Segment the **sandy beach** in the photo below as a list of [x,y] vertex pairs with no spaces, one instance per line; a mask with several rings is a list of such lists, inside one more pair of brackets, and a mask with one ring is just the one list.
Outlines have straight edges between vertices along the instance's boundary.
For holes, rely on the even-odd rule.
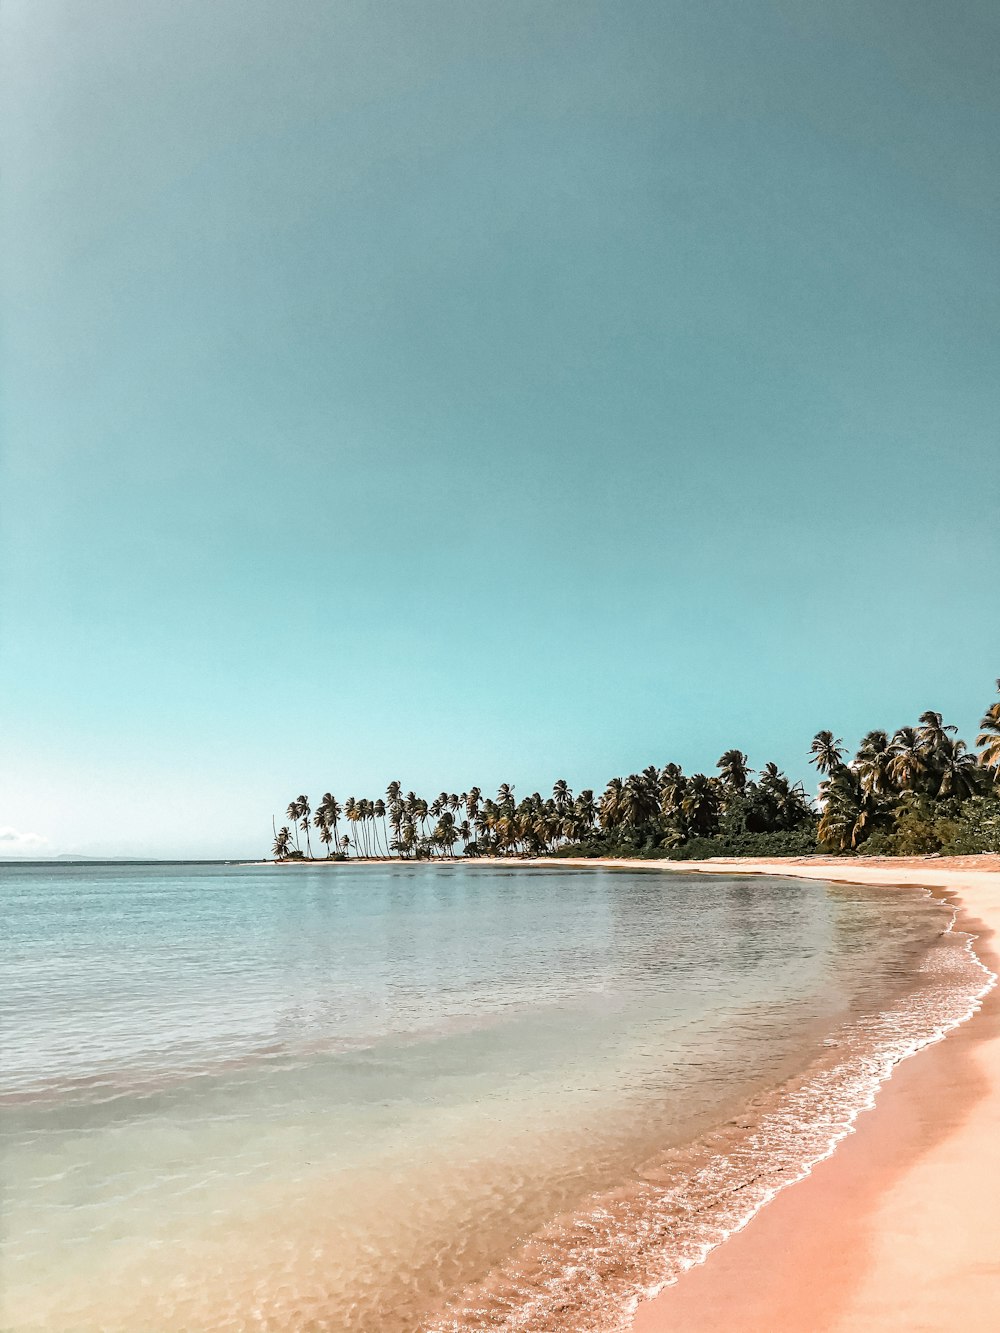
[[[823,1331],[988,1333],[1000,1324],[1000,993],[993,989],[977,1014],[943,1040],[900,1064],[879,1095],[875,1110],[860,1115],[853,1133],[804,1180],[788,1188],[706,1261],[638,1310],[632,1327],[638,1332],[819,1333]],[[994,940],[1000,921],[1000,856],[941,859],[881,859],[682,863],[684,869],[770,874],[887,885],[918,884],[947,892],[961,908],[957,927],[976,934],[975,951],[991,969],[1000,971]]]

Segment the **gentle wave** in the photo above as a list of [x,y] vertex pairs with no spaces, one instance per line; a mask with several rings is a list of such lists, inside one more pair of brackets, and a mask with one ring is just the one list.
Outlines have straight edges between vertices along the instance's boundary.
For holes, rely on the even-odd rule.
[[959,909],[954,909],[941,943],[929,951],[920,970],[923,984],[883,1012],[855,1019],[827,1040],[833,1055],[772,1095],[756,1100],[743,1119],[703,1138],[689,1148],[671,1150],[649,1162],[637,1180],[594,1198],[585,1210],[555,1220],[484,1281],[464,1291],[423,1327],[427,1333],[549,1333],[563,1329],[579,1333],[620,1333],[628,1328],[640,1301],[653,1298],[745,1226],[783,1189],[807,1177],[853,1130],[859,1114],[875,1106],[877,1094],[897,1064],[944,1037],[975,1014],[998,979],[974,952],[975,936],[956,929]]

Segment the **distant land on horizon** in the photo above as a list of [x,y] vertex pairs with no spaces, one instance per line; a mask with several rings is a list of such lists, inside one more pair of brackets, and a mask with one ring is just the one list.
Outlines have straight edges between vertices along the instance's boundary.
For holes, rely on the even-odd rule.
[[92,856],[72,854],[60,854],[52,857],[0,856],[0,864],[51,865],[57,863],[123,864],[142,865],[167,864],[227,864],[234,863],[240,858],[142,858],[122,856]]

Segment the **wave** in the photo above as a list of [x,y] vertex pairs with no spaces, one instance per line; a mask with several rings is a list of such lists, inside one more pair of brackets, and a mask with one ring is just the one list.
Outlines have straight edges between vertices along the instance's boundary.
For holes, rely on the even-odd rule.
[[482,1281],[466,1288],[421,1326],[428,1333],[509,1333],[621,1333],[629,1327],[639,1302],[654,1297],[741,1229],[784,1188],[808,1176],[853,1130],[859,1114],[873,1107],[879,1090],[900,1062],[941,1039],[975,1014],[998,978],[974,952],[975,936],[957,929],[956,907],[945,930],[923,957],[913,988],[885,1009],[855,1016],[828,1037],[823,1054],[801,1075],[750,1102],[742,1116],[685,1147],[669,1149],[646,1162],[635,1178],[621,1187],[592,1197],[583,1209],[553,1220]]

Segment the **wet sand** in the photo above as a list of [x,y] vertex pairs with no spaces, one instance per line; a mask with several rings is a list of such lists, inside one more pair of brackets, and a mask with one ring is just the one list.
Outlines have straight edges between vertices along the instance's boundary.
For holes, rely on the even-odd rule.
[[[916,1333],[993,1333],[1000,1321],[1000,990],[993,989],[976,1015],[943,1040],[900,1064],[879,1095],[875,1110],[861,1114],[854,1133],[806,1179],[788,1188],[706,1261],[638,1310],[632,1326],[637,1333],[715,1333],[866,1333],[870,1330]],[[977,934],[976,952],[987,965],[999,972],[995,933],[1000,925],[1000,856],[967,858],[886,860],[882,859],[683,863],[684,869],[771,874],[891,885],[911,882],[946,891],[962,909],[957,927]]]

